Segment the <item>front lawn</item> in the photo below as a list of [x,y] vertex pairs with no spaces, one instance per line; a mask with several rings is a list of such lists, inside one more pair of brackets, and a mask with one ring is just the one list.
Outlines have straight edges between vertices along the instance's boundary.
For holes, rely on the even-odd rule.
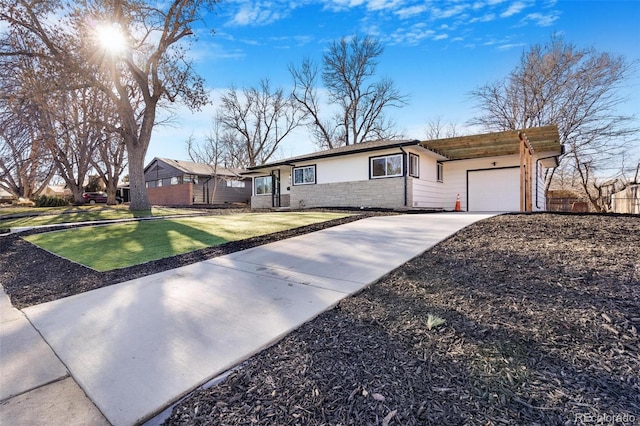
[[348,216],[344,213],[318,212],[290,212],[288,213],[247,213],[213,216],[204,216],[141,221],[110,225],[84,227],[28,236],[26,240],[55,254],[99,271],[105,271],[134,265],[225,243],[231,241],[236,241]]
[[0,229],[49,225],[67,223],[106,220],[130,219],[142,216],[162,216],[181,215],[198,213],[198,210],[169,208],[153,208],[149,211],[141,212],[131,212],[127,206],[85,205],[87,206],[47,207],[37,208],[33,207],[21,208],[12,207],[6,208],[0,208]]

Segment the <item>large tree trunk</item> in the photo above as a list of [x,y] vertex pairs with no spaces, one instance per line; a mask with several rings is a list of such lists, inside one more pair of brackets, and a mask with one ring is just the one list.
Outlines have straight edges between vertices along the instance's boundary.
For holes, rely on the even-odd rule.
[[107,205],[114,205],[118,204],[117,199],[116,201],[117,182],[114,178],[105,182],[106,183],[107,201]]
[[142,149],[137,145],[132,147],[130,143],[127,144],[128,156],[129,177],[130,191],[130,197],[131,203],[129,209],[132,211],[151,210],[151,205],[148,199],[145,183],[144,172],[144,159],[147,151]]

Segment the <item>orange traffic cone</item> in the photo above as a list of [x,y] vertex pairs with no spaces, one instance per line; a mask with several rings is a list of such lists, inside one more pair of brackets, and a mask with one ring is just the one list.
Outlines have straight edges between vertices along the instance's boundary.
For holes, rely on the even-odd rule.
[[461,211],[460,195],[458,192],[454,210],[454,211],[459,212]]

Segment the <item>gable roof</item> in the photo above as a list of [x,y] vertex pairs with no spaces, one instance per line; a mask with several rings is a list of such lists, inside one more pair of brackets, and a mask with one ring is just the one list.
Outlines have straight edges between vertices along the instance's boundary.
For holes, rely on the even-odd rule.
[[321,151],[288,158],[268,163],[258,166],[249,167],[248,170],[253,170],[265,168],[274,167],[285,165],[293,165],[300,162],[333,157],[364,152],[369,152],[396,147],[415,146],[419,146],[419,140],[382,140],[359,143]]
[[422,146],[439,153],[451,160],[458,160],[519,154],[521,137],[526,138],[535,153],[548,153],[552,155],[562,155],[562,147],[559,141],[558,127],[553,125],[542,127],[530,128],[519,131],[515,130],[450,138],[419,142]]
[[245,171],[244,169],[234,168],[226,168],[218,166],[216,169],[211,165],[203,163],[198,163],[194,162],[155,157],[144,170],[146,171],[155,161],[160,161],[186,174],[205,176],[210,176],[215,174],[224,176],[241,177],[241,173]]

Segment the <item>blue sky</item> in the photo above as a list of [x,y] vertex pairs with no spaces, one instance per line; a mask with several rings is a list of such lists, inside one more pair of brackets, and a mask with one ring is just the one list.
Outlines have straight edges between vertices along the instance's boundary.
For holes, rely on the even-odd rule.
[[[409,96],[409,104],[404,108],[391,110],[390,115],[407,138],[424,139],[426,123],[439,117],[443,123],[455,123],[460,132],[474,131],[464,125],[476,113],[468,92],[482,85],[504,77],[518,64],[521,54],[532,44],[547,42],[554,33],[581,48],[593,46],[598,50],[626,56],[629,61],[640,61],[640,0],[613,1],[571,0],[530,1],[526,0],[419,1],[407,0],[340,0],[264,1],[222,0],[206,21],[190,51],[198,71],[206,80],[215,102],[197,114],[180,107],[176,109],[177,119],[173,125],[156,128],[147,156],[148,162],[154,157],[188,159],[184,143],[190,135],[201,141],[210,129],[218,95],[232,85],[239,88],[257,86],[261,79],[268,78],[273,86],[291,88],[288,64],[299,65],[306,56],[320,64],[323,52],[329,42],[354,34],[376,36],[386,48],[379,60],[378,74],[392,79],[401,91]],[[280,158],[307,153],[317,150],[304,131],[300,130],[282,144]],[[624,90],[631,100],[620,108],[622,113],[640,115],[640,69]]]

